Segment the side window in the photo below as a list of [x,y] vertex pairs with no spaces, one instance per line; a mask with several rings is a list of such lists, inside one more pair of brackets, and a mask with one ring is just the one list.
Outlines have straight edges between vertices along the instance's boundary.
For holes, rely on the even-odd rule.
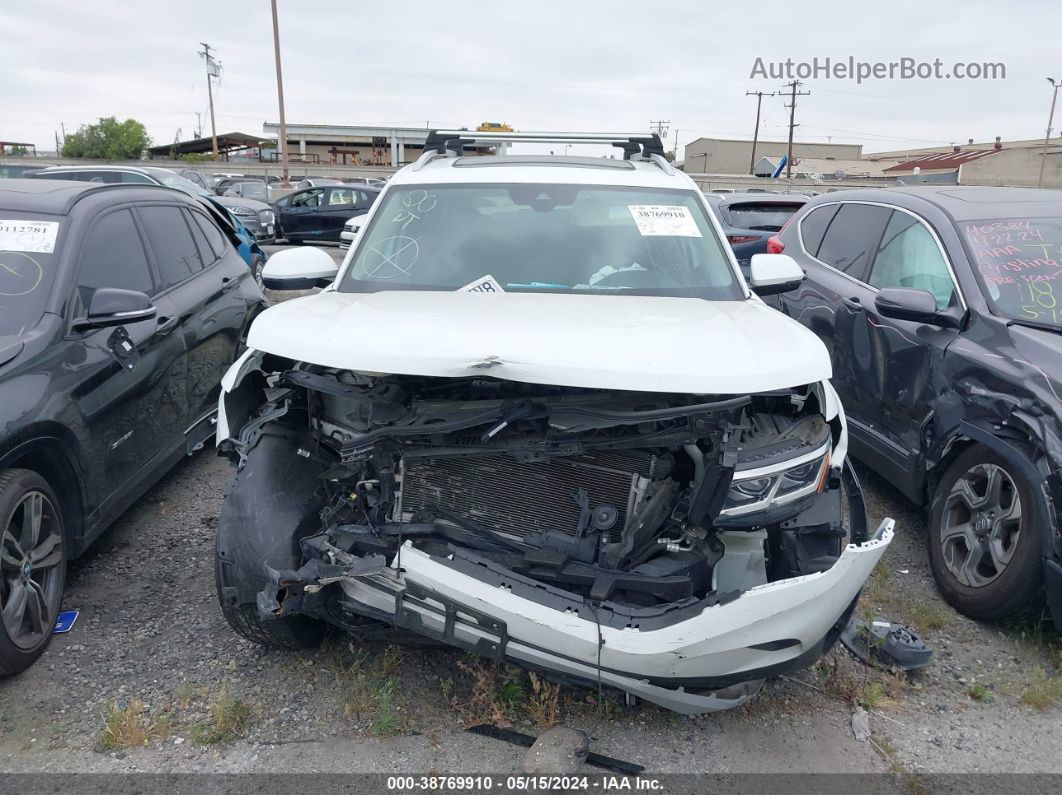
[[948,267],[934,238],[926,225],[914,216],[900,211],[893,211],[876,253],[870,278],[870,284],[878,289],[895,287],[925,290],[934,295],[939,309],[946,309],[953,299],[955,289]]
[[150,206],[138,208],[142,220],[159,269],[160,289],[165,289],[183,281],[204,267],[181,208],[174,206]]
[[82,304],[87,307],[92,291],[101,288],[120,288],[140,291],[150,295],[154,292],[151,274],[143,244],[135,222],[129,210],[124,209],[108,213],[97,220],[88,233],[82,245],[78,268],[77,284]]
[[217,225],[200,212],[194,211],[189,211],[194,222],[209,243],[211,249],[216,258],[220,258],[226,252],[228,247],[224,233],[217,226]]
[[862,282],[866,282],[872,254],[879,242],[885,226],[889,219],[891,211],[886,207],[854,203],[843,203],[828,227],[817,254],[818,259]]
[[297,194],[290,199],[290,207],[317,207],[320,205],[324,191],[321,189],[316,189]]
[[328,204],[331,207],[348,207],[355,205],[355,191],[347,188],[332,188],[329,193]]
[[216,261],[220,255],[216,253],[212,246],[208,242],[203,231],[198,224],[189,217],[190,213],[187,209],[184,212],[186,221],[194,239],[202,261],[204,266],[208,267]]
[[143,184],[157,184],[144,175],[132,172],[122,172],[120,178],[122,183]]
[[817,256],[819,248],[830,222],[836,214],[840,205],[830,205],[814,209],[800,221],[800,235],[806,252],[812,256]]

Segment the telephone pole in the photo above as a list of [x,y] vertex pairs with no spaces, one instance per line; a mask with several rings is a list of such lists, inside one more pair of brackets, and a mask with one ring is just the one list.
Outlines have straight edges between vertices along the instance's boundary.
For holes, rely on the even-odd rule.
[[793,157],[793,144],[794,124],[796,101],[796,96],[809,95],[811,92],[798,92],[797,88],[802,84],[799,80],[795,80],[786,85],[792,90],[790,94],[791,100],[789,105],[790,113],[787,153],[786,176],[787,180],[791,179],[791,172]]
[[654,130],[661,139],[663,141],[667,134],[668,128],[670,121],[659,120],[661,121],[650,121],[650,128]]
[[1050,108],[1048,125],[1045,136],[1043,149],[1039,172],[1038,187],[1043,188],[1045,168],[1047,156],[1047,150],[1052,129],[1053,119],[1059,87],[1062,87],[1062,79],[1058,80],[1048,77],[1047,79],[1053,87],[1053,94]]
[[286,129],[280,47],[277,7],[276,0],[271,0],[272,19],[279,108],[278,156],[281,162],[282,174],[282,187],[290,187],[288,167],[288,144],[286,134]]
[[763,96],[776,96],[775,91],[768,94],[762,91],[747,91],[745,95],[753,95],[757,96],[757,108],[752,151],[750,158],[749,174],[754,175],[755,160],[756,150],[758,142],[758,131],[760,126],[761,110],[762,100]]
[[212,96],[212,77],[216,78],[219,73],[218,64],[211,54],[211,46],[204,42],[200,42],[204,50],[198,53],[205,59],[208,91],[209,112],[210,114],[212,138],[212,155],[215,162],[219,157],[219,152],[216,131],[214,108]]

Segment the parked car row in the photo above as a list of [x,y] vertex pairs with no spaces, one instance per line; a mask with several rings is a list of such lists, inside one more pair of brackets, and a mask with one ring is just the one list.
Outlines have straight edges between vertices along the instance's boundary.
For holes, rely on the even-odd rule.
[[319,248],[295,247],[271,256],[259,277],[270,289],[324,289],[268,308],[204,197],[146,185],[0,182],[0,313],[0,567],[0,674],[20,670],[43,650],[62,589],[63,566],[182,453],[203,442],[216,418],[216,443],[237,471],[219,519],[215,567],[221,610],[235,632],[255,642],[289,649],[317,646],[329,624],[354,634],[405,630],[571,681],[608,686],[687,714],[724,709],[746,702],[767,678],[809,666],[832,646],[855,609],[860,589],[893,537],[893,521],[870,528],[851,454],[929,510],[928,557],[943,595],[968,616],[996,620],[1041,615],[1045,604],[1062,627],[1062,534],[1054,506],[1062,499],[1062,322],[1052,289],[1062,270],[1062,192],[1013,189],[939,188],[854,190],[811,197],[758,192],[711,197],[666,162],[658,136],[631,136],[622,160],[507,155],[462,158],[463,140],[503,140],[505,134],[438,130],[429,134],[422,157],[379,188],[347,184],[310,185],[276,201],[276,232],[294,243],[336,239],[352,248],[341,266]]

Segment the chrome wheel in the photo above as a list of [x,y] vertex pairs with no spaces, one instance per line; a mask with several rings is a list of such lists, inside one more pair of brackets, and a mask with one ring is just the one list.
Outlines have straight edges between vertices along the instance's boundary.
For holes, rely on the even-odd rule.
[[3,526],[2,543],[0,547],[0,614],[8,637],[18,649],[31,649],[39,645],[52,631],[62,594],[62,567],[64,552],[58,513],[48,496],[42,492],[34,490],[26,493],[19,499]]
[[255,264],[253,273],[254,279],[260,288],[264,290],[265,288],[263,273],[265,262],[264,260],[260,260]]
[[939,536],[943,561],[948,570],[962,585],[975,588],[984,586],[998,578],[1012,559],[1020,538],[1022,511],[1020,496],[1012,478],[1002,467],[991,463],[981,463],[970,468],[955,483],[946,499],[941,517]]

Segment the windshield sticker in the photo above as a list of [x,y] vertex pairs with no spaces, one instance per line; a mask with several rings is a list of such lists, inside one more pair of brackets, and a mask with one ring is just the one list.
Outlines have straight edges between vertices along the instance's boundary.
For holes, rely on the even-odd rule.
[[505,292],[502,286],[493,276],[488,274],[458,289],[459,292],[490,293],[501,293]]
[[0,219],[0,251],[53,253],[60,224],[55,221],[45,221]]
[[654,205],[629,205],[628,207],[641,235],[646,236],[702,237],[689,208],[682,206]]
[[36,289],[43,279],[43,269],[36,259],[28,255],[12,251],[0,251],[0,296],[9,297],[16,297],[26,295]]

